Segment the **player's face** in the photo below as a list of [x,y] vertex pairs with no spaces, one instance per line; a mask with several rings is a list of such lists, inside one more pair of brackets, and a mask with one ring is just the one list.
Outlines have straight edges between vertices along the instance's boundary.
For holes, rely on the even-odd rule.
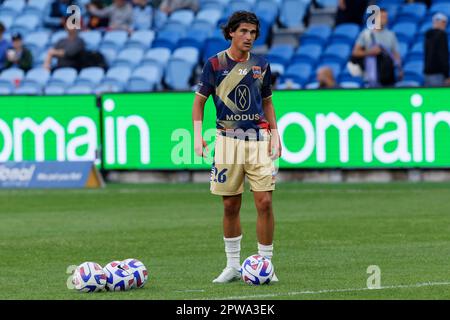
[[248,23],[241,23],[236,31],[229,33],[232,38],[232,43],[237,49],[241,51],[248,52],[251,50],[256,37],[257,29],[256,25]]

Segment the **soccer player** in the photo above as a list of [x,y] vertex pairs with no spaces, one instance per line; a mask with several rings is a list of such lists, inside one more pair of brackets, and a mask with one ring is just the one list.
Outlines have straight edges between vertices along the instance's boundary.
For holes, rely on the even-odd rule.
[[[271,96],[271,73],[269,64],[265,59],[250,52],[254,42],[259,37],[259,20],[253,12],[239,11],[233,14],[223,28],[223,34],[226,40],[231,40],[231,46],[226,50],[218,53],[209,59],[205,64],[194,101],[192,114],[195,136],[195,154],[205,157],[207,145],[202,136],[202,126],[205,103],[211,94],[216,107],[216,125],[217,129],[213,167],[211,173],[210,189],[213,194],[222,196],[224,208],[223,229],[227,264],[224,270],[213,282],[223,284],[240,278],[240,253],[242,234],[240,220],[240,212],[245,176],[249,181],[257,212],[256,228],[258,243],[258,253],[271,259],[273,255],[274,218],[272,206],[272,192],[275,188],[275,177],[274,160],[281,155],[281,146],[278,134],[275,114]],[[275,275],[272,281],[279,281]]]

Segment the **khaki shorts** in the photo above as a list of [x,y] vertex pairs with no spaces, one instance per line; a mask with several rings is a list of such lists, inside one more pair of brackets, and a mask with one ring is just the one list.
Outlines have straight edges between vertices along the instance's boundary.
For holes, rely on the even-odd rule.
[[215,144],[214,161],[212,167],[210,179],[210,189],[212,194],[226,196],[238,195],[244,192],[244,183],[245,177],[247,177],[251,191],[271,191],[275,189],[275,168],[273,160],[269,156],[270,136],[266,131],[263,141],[250,141],[224,136],[218,131]]

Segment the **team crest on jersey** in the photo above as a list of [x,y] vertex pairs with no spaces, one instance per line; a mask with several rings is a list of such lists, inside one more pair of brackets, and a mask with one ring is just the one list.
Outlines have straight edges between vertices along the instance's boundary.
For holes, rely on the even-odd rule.
[[260,79],[262,76],[261,67],[259,66],[254,66],[252,67],[253,77],[255,79]]

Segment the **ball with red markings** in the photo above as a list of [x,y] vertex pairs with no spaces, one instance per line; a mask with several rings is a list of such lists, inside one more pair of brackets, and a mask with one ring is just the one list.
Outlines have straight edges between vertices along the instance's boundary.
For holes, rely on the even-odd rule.
[[120,261],[112,261],[103,268],[106,275],[106,286],[105,286],[108,291],[127,291],[131,289],[133,285],[134,281],[134,277],[130,269],[127,265],[123,265]]
[[267,284],[271,281],[274,274],[274,267],[271,261],[267,258],[260,255],[254,254],[256,255],[249,256],[243,263],[240,270],[243,281],[249,284],[254,285]]
[[146,267],[140,260],[132,258],[128,258],[130,259],[123,260],[121,264],[124,265],[128,266],[129,270],[133,274],[134,278],[133,288],[142,288],[146,283],[148,279],[148,271]]
[[105,289],[106,281],[106,275],[102,267],[98,263],[92,262],[84,262],[77,267],[72,276],[72,282],[75,289],[81,292],[96,292],[101,291]]

